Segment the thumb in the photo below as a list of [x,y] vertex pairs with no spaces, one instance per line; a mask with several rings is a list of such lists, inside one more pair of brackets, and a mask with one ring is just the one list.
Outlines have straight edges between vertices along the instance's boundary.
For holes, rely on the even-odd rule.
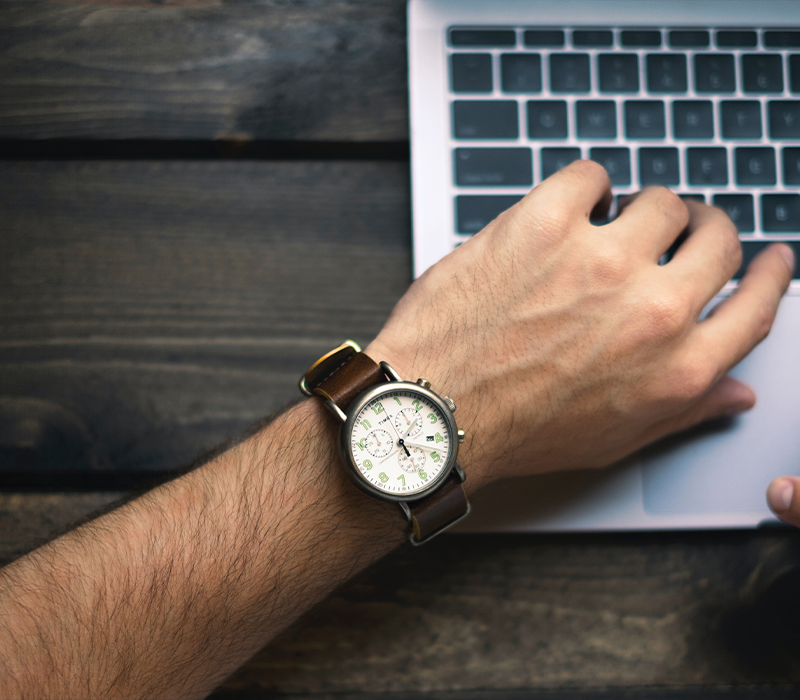
[[783,521],[800,528],[800,477],[781,477],[772,481],[767,490],[767,502],[775,514]]

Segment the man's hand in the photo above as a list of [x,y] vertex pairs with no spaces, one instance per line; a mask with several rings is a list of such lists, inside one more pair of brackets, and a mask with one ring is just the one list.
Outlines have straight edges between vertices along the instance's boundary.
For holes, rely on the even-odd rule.
[[[665,435],[721,415],[745,411],[756,402],[752,389],[725,374],[766,336],[791,278],[794,257],[788,246],[773,245],[754,260],[737,290],[700,323],[699,315],[741,265],[741,251],[735,227],[721,210],[693,202],[684,202],[664,188],[649,188],[631,200],[617,219],[603,227],[590,224],[590,213],[610,201],[609,178],[599,165],[580,160],[550,178],[478,234],[426,272],[400,301],[380,335],[366,350],[373,358],[389,360],[403,377],[424,376],[456,399],[467,440],[461,453],[473,488],[492,479],[552,470],[604,466]],[[669,263],[657,264],[684,231],[689,234]]]

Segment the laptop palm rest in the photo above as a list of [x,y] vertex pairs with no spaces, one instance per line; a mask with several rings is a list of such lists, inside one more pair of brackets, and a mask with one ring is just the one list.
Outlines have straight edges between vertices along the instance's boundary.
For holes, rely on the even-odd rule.
[[607,470],[551,474],[504,481],[490,486],[474,496],[474,513],[457,530],[474,532],[503,531],[544,531],[756,526],[772,517],[765,503],[765,491],[770,479],[783,474],[800,475],[800,296],[785,297],[770,336],[731,373],[754,387],[759,398],[756,407],[742,416],[717,421],[675,437],[669,438]]
[[666,440],[643,453],[643,489],[645,511],[655,514],[751,512],[768,514],[763,496],[771,478],[786,474],[800,475],[800,363],[798,359],[800,348],[800,296],[784,298],[770,336],[734,369],[732,375],[750,384],[757,393],[757,404],[752,410],[734,419],[707,426],[682,436]]

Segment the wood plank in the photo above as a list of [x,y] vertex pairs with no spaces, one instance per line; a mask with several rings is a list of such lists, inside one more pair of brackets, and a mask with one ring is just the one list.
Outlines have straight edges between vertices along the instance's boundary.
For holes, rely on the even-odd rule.
[[374,336],[411,280],[408,166],[400,163],[235,162],[126,162],[0,163],[0,218],[5,226],[0,243],[0,464],[7,468],[161,469],[179,467],[299,395],[295,384],[302,371],[325,350],[349,336],[365,344]]
[[[686,688],[688,697],[796,698],[800,685],[800,617],[796,598],[800,575],[800,533],[789,531],[510,536],[446,535],[421,548],[404,547],[356,579],[288,630],[225,683],[219,692],[222,697],[273,695],[297,697],[379,697],[379,693],[435,693],[437,700],[502,700],[521,697],[500,691],[650,687],[650,691],[602,694],[606,698],[678,698],[664,687]],[[15,494],[0,496],[0,558],[111,499],[98,493],[71,497]],[[734,695],[697,689],[733,684],[768,686]]]
[[0,4],[0,138],[27,139],[57,138],[106,139],[206,139],[333,141],[394,141],[407,139],[406,34],[404,0],[309,0],[298,4],[270,0],[242,3],[190,0],[170,4],[155,1],[75,0],[71,2],[12,0]]

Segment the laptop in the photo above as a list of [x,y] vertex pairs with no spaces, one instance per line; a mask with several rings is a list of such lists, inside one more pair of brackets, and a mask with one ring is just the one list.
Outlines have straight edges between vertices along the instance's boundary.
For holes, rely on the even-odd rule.
[[[408,13],[414,268],[416,276],[470,237],[553,172],[581,157],[598,161],[609,171],[615,194],[621,196],[654,183],[725,209],[739,228],[746,263],[770,241],[788,241],[800,259],[800,1],[783,0],[410,0]],[[458,529],[462,531],[553,531],[756,527],[777,523],[765,503],[765,489],[773,477],[800,472],[800,279],[793,281],[770,336],[731,373],[756,388],[758,405],[745,415],[710,424],[653,446],[606,470],[537,476],[495,484],[476,496],[473,516]],[[720,294],[729,294],[736,284],[735,277]]]

